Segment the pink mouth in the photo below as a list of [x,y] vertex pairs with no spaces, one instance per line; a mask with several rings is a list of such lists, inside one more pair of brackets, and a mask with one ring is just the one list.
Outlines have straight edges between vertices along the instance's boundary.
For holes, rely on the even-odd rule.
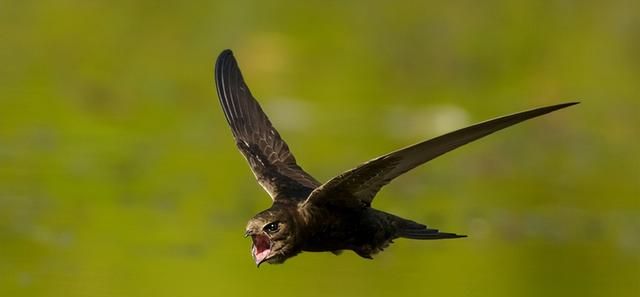
[[252,251],[255,262],[258,267],[268,257],[271,251],[271,245],[270,241],[268,237],[264,235],[252,235],[253,242]]

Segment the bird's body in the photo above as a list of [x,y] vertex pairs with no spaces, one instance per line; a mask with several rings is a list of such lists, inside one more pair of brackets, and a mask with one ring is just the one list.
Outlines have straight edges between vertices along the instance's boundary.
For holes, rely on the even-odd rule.
[[309,235],[302,243],[302,250],[313,252],[351,250],[365,258],[371,258],[375,254],[383,250],[397,238],[401,237],[419,239],[437,239],[465,237],[461,235],[440,232],[434,229],[428,229],[423,225],[373,208],[369,207],[359,209],[337,208],[317,208],[305,211],[303,215],[308,217],[308,225],[304,225],[311,231],[302,233]]
[[427,240],[466,237],[458,234],[440,232],[410,220],[372,208],[371,203],[379,190],[393,179],[418,166],[460,146],[520,122],[576,104],[567,103],[533,109],[483,122],[395,151],[364,163],[331,179],[322,185],[299,166],[289,149],[249,91],[231,51],[225,50],[220,54],[215,67],[215,78],[218,94],[226,119],[230,126],[238,148],[247,160],[258,182],[271,196],[273,204],[270,208],[255,215],[248,223],[245,234],[252,237],[252,254],[257,265],[264,262],[281,263],[303,251],[338,253],[343,250],[352,250],[361,257],[368,258],[384,249],[396,238]]
[[287,249],[283,250],[280,256],[273,258],[272,263],[278,263],[283,260],[304,251],[313,252],[324,252],[329,251],[337,254],[344,250],[351,250],[365,258],[370,258],[391,244],[394,239],[401,237],[416,239],[438,239],[464,237],[465,236],[448,233],[444,233],[434,229],[429,229],[423,225],[370,207],[362,208],[303,207],[299,204],[276,202],[267,210],[258,215],[262,217],[275,218],[281,221],[287,216],[291,222],[290,226],[295,226],[295,240],[290,241]]
[[301,248],[305,251],[319,252],[324,251],[331,251],[352,250],[361,256],[367,258],[387,247],[393,239],[397,238],[397,224],[401,220],[394,220],[394,216],[372,208],[354,209],[344,209],[317,208],[307,211],[310,223],[308,229],[312,230]]

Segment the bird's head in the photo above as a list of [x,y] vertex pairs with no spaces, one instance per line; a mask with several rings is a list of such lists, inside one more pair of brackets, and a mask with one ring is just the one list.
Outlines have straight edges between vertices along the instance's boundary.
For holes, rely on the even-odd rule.
[[275,264],[283,263],[288,258],[296,254],[295,220],[292,214],[283,209],[274,208],[270,208],[254,216],[248,223],[246,229],[245,236],[251,236],[253,242],[252,247],[252,255],[257,266],[264,262]]

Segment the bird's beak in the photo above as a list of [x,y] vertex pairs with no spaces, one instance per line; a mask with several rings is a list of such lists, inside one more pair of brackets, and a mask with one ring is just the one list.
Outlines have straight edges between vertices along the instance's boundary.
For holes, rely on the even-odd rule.
[[257,233],[252,230],[246,230],[244,234],[244,238],[251,236],[252,238],[252,255],[257,267],[259,267],[263,262],[267,260],[267,256],[262,256],[258,257],[256,253],[256,246],[255,244],[256,238],[254,237]]
[[272,242],[270,240],[266,235],[255,234],[251,234],[252,236],[252,245],[251,250],[254,262],[258,268],[263,262],[268,260],[271,255]]

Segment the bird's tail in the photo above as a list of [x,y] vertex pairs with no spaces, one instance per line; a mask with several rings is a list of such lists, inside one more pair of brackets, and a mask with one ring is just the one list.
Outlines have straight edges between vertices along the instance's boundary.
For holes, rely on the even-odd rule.
[[395,215],[374,209],[369,210],[376,212],[376,216],[383,219],[385,225],[392,230],[386,229],[394,233],[394,238],[404,238],[422,240],[451,239],[454,238],[468,237],[465,235],[460,235],[453,233],[440,232],[439,230],[435,229],[427,228],[427,226],[408,219],[405,219]]
[[455,238],[468,237],[465,235],[460,235],[452,233],[441,232],[436,229],[432,229],[428,228],[424,225],[411,221],[402,219],[405,221],[397,227],[396,235],[399,237],[412,239],[423,240],[448,239]]
[[399,237],[413,239],[424,240],[447,239],[466,237],[466,235],[460,235],[453,233],[440,232],[436,229],[431,229],[425,228],[420,230],[416,229],[410,230],[402,229],[404,230],[399,230],[397,234]]

